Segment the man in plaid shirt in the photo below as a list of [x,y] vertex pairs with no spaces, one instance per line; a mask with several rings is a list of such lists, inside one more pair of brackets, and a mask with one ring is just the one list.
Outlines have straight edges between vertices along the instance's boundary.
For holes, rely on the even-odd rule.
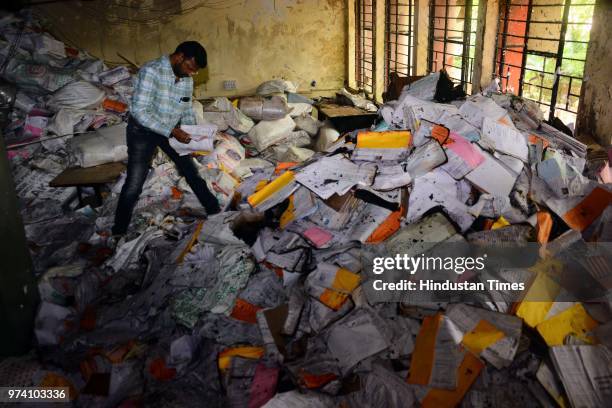
[[209,215],[220,212],[220,207],[214,195],[209,191],[205,182],[199,175],[191,156],[181,156],[169,145],[169,138],[173,137],[181,143],[189,143],[191,139],[189,134],[180,129],[180,125],[195,124],[195,117],[192,107],[193,77],[199,69],[207,67],[207,56],[204,47],[195,41],[188,41],[180,44],[170,56],[165,55],[144,65],[139,71],[133,95],[127,129],[128,162],[126,179],[119,198],[115,216],[115,221],[112,231],[113,235],[122,235],[126,233],[131,219],[134,207],[142,191],[143,185],[149,171],[152,158],[157,147],[161,148],[173,161]]

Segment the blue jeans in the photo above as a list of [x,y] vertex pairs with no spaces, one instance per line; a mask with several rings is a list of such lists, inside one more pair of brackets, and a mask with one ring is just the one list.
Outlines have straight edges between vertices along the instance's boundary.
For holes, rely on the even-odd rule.
[[140,125],[134,118],[130,117],[128,123],[126,136],[128,149],[128,155],[127,176],[120,195],[115,215],[115,222],[112,230],[112,234],[125,234],[128,228],[134,208],[142,191],[143,185],[150,169],[151,161],[157,147],[167,154],[177,167],[182,176],[184,176],[188,184],[203,206],[209,214],[219,213],[220,207],[215,197],[209,190],[205,182],[199,175],[193,160],[190,156],[180,156],[169,144],[169,139]]

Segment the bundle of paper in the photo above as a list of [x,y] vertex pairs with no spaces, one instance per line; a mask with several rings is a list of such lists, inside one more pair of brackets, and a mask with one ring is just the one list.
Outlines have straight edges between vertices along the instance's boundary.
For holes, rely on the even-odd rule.
[[482,164],[485,160],[479,149],[459,134],[451,132],[448,140],[445,145],[448,162],[441,166],[441,168],[454,178],[458,180],[464,177],[470,172]]
[[368,239],[375,231],[391,214],[391,210],[372,204],[364,203],[355,212],[350,224],[350,227],[344,230],[339,242],[355,241],[366,242]]
[[[612,189],[606,185],[596,183],[589,180],[584,184],[580,184],[581,194],[565,198],[557,198],[556,194],[550,189],[544,180],[534,176],[532,179],[531,191],[535,201],[542,202],[551,210],[563,219],[564,222],[571,228],[578,231],[584,231],[605,211],[608,206],[612,204]],[[551,181],[553,185],[558,185],[553,178]]]
[[310,295],[318,299],[327,306],[337,311],[346,301],[348,297],[357,287],[360,283],[360,276],[343,268],[339,268],[330,264],[323,263],[318,265],[317,269],[309,275],[306,284],[307,290]]
[[519,318],[505,314],[490,311],[461,304],[453,304],[447,310],[446,315],[460,331],[462,334],[460,338],[461,344],[476,355],[481,357],[497,368],[507,367],[511,364],[518,349],[522,323]]
[[411,174],[405,171],[402,165],[389,165],[391,166],[378,167],[376,177],[372,186],[372,189],[377,190],[390,190],[410,184],[412,182],[412,178]]
[[289,204],[287,208],[281,216],[280,223],[280,227],[284,229],[293,222],[312,215],[318,209],[317,204],[312,193],[306,187],[299,187],[294,193],[289,196]]
[[308,219],[320,227],[328,230],[335,231],[343,230],[351,219],[354,213],[359,207],[360,201],[350,192],[343,195],[333,195],[325,201],[318,199],[318,210],[309,216]]
[[295,183],[295,177],[293,171],[287,171],[269,183],[255,193],[248,197],[248,203],[255,209],[259,211],[264,211],[278,204],[288,198],[292,193],[298,189],[299,185]]
[[483,129],[483,121],[486,119],[490,119],[496,122],[502,120],[507,115],[507,111],[496,103],[491,99],[480,95],[476,95],[463,103],[459,109],[459,113],[463,116],[463,118],[479,129]]
[[[591,333],[598,325],[597,321],[592,318],[581,303],[566,300],[571,299],[566,290],[553,280],[549,274],[554,273],[555,262],[542,262],[531,269],[537,274],[526,293],[523,299],[516,307],[516,315],[524,320],[527,325],[536,329],[548,345],[552,346],[564,344],[570,335],[585,343],[594,343],[594,338]],[[556,301],[560,299],[565,301]]]
[[559,346],[550,348],[550,356],[569,399],[572,407],[582,407],[593,408],[607,406],[612,399],[612,356],[610,350],[603,346]]
[[180,142],[174,138],[169,138],[170,146],[172,147],[182,156],[196,152],[212,152],[214,149],[214,140],[217,130],[217,126],[213,125],[181,125],[181,129],[190,135],[191,141],[186,144]]
[[482,133],[482,140],[490,144],[496,151],[510,155],[519,159],[527,163],[528,153],[527,140],[520,132],[508,126],[499,123],[487,117],[483,120]]
[[447,157],[444,150],[436,140],[429,140],[428,142],[414,149],[406,161],[406,172],[410,174],[413,179],[428,173],[430,171],[442,164],[447,160]]
[[440,313],[434,316],[425,317],[417,338],[411,362],[407,383],[425,386],[417,395],[423,407],[453,407],[458,405],[485,365],[469,351],[462,350],[455,341],[456,329],[451,321]]
[[376,165],[370,163],[366,163],[358,165],[340,155],[336,155],[325,157],[299,170],[295,176],[296,181],[308,188],[323,199],[328,199],[334,194],[343,195],[349,191],[354,185],[361,185],[368,186],[372,184],[376,171]]
[[484,158],[484,162],[469,173],[465,177],[468,181],[483,191],[496,196],[508,196],[512,189],[516,180],[517,176],[509,170],[494,157],[487,152],[481,151],[480,153]]
[[566,148],[571,151],[575,153],[580,157],[585,158],[587,154],[587,145],[578,141],[578,140],[573,137],[562,132],[551,126],[546,123],[541,123],[541,136],[553,143],[562,147]]
[[452,105],[446,105],[422,102],[421,104],[417,104],[410,106],[403,107],[404,119],[404,128],[410,129],[413,133],[417,131],[422,120],[424,120],[435,123],[439,123],[439,119],[445,112],[454,113],[458,113],[458,109]]
[[458,182],[450,176],[447,172],[437,169],[415,180],[413,190],[409,197],[408,207],[407,222],[414,222],[420,219],[426,212],[435,207],[441,206],[447,214],[459,225],[462,231],[466,231],[474,222],[475,218],[469,211],[469,207],[461,201],[458,196]]
[[353,160],[371,161],[375,162],[382,161],[395,161],[404,159],[408,154],[409,148],[411,144],[411,135],[409,131],[397,131],[375,132],[368,131],[364,132],[359,132],[357,136],[357,144],[351,158]]
[[328,331],[324,334],[329,350],[337,359],[340,367],[344,374],[359,362],[385,349],[389,346],[388,341],[376,323],[374,316],[366,309],[360,308],[338,322]]

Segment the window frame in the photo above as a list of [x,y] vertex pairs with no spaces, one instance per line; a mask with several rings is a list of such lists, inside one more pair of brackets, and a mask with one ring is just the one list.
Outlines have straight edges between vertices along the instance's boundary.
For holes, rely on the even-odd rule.
[[[559,0],[549,4],[534,4],[534,0],[507,0],[500,11],[494,58],[495,73],[501,79],[500,83],[503,92],[507,92],[510,75],[510,67],[520,70],[517,95],[524,96],[526,86],[538,88],[539,92],[538,101],[526,96],[525,97],[548,109],[548,120],[552,121],[556,115],[557,111],[564,111],[577,118],[582,82],[578,94],[572,92],[573,82],[578,80],[582,81],[584,77],[560,73],[564,60],[582,62],[586,67],[586,51],[583,59],[570,58],[564,55],[566,43],[575,43],[584,44],[588,47],[590,38],[586,41],[566,40],[568,25],[577,25],[588,24],[583,22],[569,22],[571,7],[596,7],[596,1],[584,2],[587,4],[573,4],[573,0]],[[542,24],[560,25],[559,38],[540,37],[530,35],[531,23]],[[542,7],[563,7],[563,12],[561,20],[539,20],[533,18],[534,9]],[[557,49],[554,53],[529,48],[529,40],[557,42]],[[529,56],[543,57],[542,71],[527,66],[527,60]],[[524,20],[512,18],[511,7],[524,7],[527,6],[527,14]],[[525,27],[523,36],[509,33],[509,23],[524,23]],[[522,53],[522,61],[520,66],[506,62],[507,52],[516,53]],[[525,77],[527,72],[533,72],[540,75],[541,79],[540,84],[525,84]],[[560,83],[566,79],[569,80],[564,104],[559,102]],[[508,37],[517,38],[522,38],[524,43],[521,48],[508,46]],[[553,76],[553,83],[551,87],[544,86],[544,76]],[[543,90],[551,90],[550,103],[542,99]],[[552,72],[546,70],[547,60],[554,60],[555,67]],[[570,109],[570,98],[577,98],[577,106],[575,110]],[[512,48],[520,49],[516,51]]]
[[[473,79],[474,63],[475,57],[470,57],[470,50],[476,46],[476,40],[472,45],[471,40],[472,35],[476,38],[477,28],[477,16],[473,18],[472,13],[475,6],[477,14],[479,9],[479,2],[472,0],[464,0],[462,4],[449,4],[452,0],[430,0],[429,9],[429,28],[427,58],[428,58],[427,65],[429,72],[436,72],[447,67],[451,67],[461,70],[461,78],[454,77],[449,74],[450,78],[462,84],[466,92],[470,93]],[[434,67],[435,60],[433,55],[440,52],[434,49],[435,42],[441,42],[443,45],[442,58],[442,67]],[[450,7],[465,7],[465,13],[463,18],[448,18]],[[456,20],[463,20],[463,30],[448,29],[448,24],[449,19]],[[448,44],[459,44],[463,47],[461,55],[458,55],[447,52],[447,48]],[[446,64],[446,56],[461,57],[461,66]],[[449,39],[448,32],[461,33],[461,40],[453,39]],[[435,19],[444,19],[444,28],[437,28],[435,24]],[[436,16],[436,10],[443,7],[445,11],[443,16]],[[436,31],[443,30],[443,36],[436,38]],[[440,2],[444,4],[437,4]]]
[[[415,56],[416,52],[415,37],[415,27],[416,23],[415,12],[416,9],[415,0],[386,0],[385,5],[385,89],[388,85],[391,73],[401,74],[405,76],[413,76],[415,71]],[[405,46],[407,49],[407,54],[400,53],[397,46]],[[401,17],[408,17],[407,24],[400,23]],[[399,39],[405,36],[407,44],[401,44]],[[400,26],[407,27],[407,32],[401,32]]]
[[[367,94],[374,95],[376,87],[376,0],[355,0],[355,41],[355,79],[358,89],[363,89]],[[371,38],[371,52],[366,54],[366,40]],[[372,15],[369,29],[366,24],[366,15]],[[369,64],[371,67],[371,71],[365,67]],[[370,1],[369,7],[365,2]],[[370,76],[366,75],[369,71]],[[369,31],[369,37],[366,35]],[[370,12],[366,12],[368,8]]]

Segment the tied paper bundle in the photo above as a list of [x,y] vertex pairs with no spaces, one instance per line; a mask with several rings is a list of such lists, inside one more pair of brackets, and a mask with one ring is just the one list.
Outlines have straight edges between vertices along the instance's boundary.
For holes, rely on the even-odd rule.
[[217,126],[213,125],[181,125],[181,129],[191,136],[191,140],[189,143],[185,144],[178,141],[174,138],[170,138],[170,145],[178,154],[182,156],[196,152],[211,152],[214,148],[213,144],[215,135],[217,131]]

